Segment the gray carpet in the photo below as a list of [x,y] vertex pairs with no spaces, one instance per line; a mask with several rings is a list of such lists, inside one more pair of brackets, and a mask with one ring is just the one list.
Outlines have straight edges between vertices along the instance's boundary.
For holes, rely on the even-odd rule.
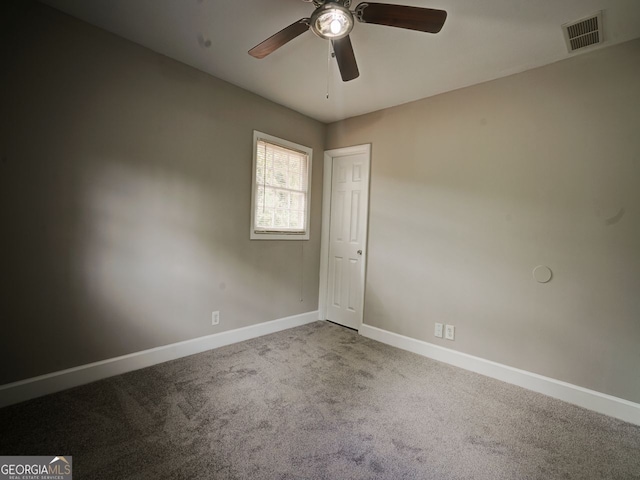
[[570,479],[640,479],[640,428],[513,386],[368,340],[350,331],[323,321],[137,371],[0,410],[0,454],[73,455],[74,479]]

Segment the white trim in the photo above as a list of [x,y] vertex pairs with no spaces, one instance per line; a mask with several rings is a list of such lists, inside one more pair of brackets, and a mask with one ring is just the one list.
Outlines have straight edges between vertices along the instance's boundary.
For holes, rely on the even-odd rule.
[[0,386],[0,407],[2,407],[70,388],[157,364],[273,333],[314,322],[318,320],[318,311],[309,312],[232,330],[171,344],[88,364],[23,380]]
[[332,176],[333,158],[325,152],[324,157],[323,181],[322,217],[321,232],[320,273],[318,306],[320,319],[325,321],[327,309],[326,300],[327,298],[329,247],[330,213]]
[[[250,240],[309,240],[310,234],[310,213],[313,151],[312,148],[286,140],[255,130],[253,132],[253,151],[252,174],[251,207],[251,211]],[[308,159],[305,225],[304,232],[278,232],[260,231],[255,229],[255,220],[256,188],[257,190],[256,179],[257,145],[259,140],[263,140],[272,144],[306,154]]]
[[363,324],[358,333],[368,338],[408,351],[512,384],[568,402],[590,410],[617,418],[640,426],[640,404],[585,388],[527,371],[519,369],[436,345]]
[[371,173],[371,144],[363,144],[354,146],[328,150],[324,152],[323,198],[322,207],[321,247],[320,268],[319,295],[318,299],[319,317],[322,320],[326,320],[327,304],[327,296],[329,253],[329,237],[331,214],[331,194],[333,163],[334,157],[361,154],[367,154],[369,177],[365,201],[367,206],[365,236],[363,240],[365,253],[363,260],[363,285],[361,297],[360,324],[363,325],[365,287],[366,283],[366,271],[367,247],[369,211],[369,196]]

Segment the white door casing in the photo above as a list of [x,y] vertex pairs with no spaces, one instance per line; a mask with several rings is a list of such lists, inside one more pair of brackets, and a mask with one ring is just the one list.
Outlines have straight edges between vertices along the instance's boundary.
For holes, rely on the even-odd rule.
[[370,145],[357,146],[333,150],[325,152],[325,175],[324,180],[322,242],[321,252],[320,307],[321,317],[354,329],[359,329],[363,320],[363,311],[366,261],[370,152]]

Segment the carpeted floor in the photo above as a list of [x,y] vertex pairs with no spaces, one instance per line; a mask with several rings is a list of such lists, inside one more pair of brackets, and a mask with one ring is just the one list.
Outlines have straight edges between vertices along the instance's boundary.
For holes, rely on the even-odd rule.
[[0,410],[0,455],[73,455],[74,479],[511,479],[640,479],[640,428],[501,382],[443,364],[360,337],[354,332],[326,322],[316,323],[144,369]]

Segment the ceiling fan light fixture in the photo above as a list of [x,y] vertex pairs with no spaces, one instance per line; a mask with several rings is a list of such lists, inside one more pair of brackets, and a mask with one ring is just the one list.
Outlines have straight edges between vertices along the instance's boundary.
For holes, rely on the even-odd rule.
[[352,13],[345,7],[339,4],[332,2],[326,2],[323,6],[316,9],[313,13],[310,20],[310,26],[312,31],[321,38],[334,40],[342,38],[348,35],[352,30],[354,23],[354,19]]
[[314,5],[315,9],[311,15],[296,21],[252,48],[248,53],[255,58],[263,58],[309,30],[322,39],[330,40],[333,53],[343,81],[347,82],[359,77],[359,72],[353,48],[349,34],[354,26],[354,19],[361,23],[368,23],[437,34],[442,28],[447,17],[447,11],[441,10],[402,5],[363,2],[358,5],[353,12],[349,10],[352,0],[303,0]]

